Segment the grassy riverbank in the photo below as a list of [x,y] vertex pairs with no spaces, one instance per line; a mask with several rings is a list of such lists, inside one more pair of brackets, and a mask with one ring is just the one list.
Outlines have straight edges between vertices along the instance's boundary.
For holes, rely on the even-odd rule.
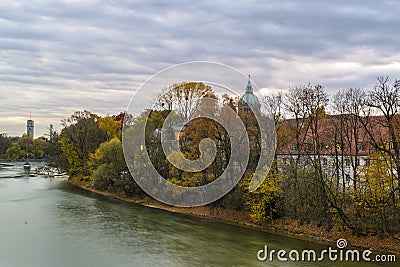
[[69,179],[69,183],[88,191],[101,195],[118,199],[122,201],[138,204],[145,206],[164,210],[176,213],[186,214],[198,217],[211,219],[226,223],[286,236],[319,243],[332,245],[338,238],[345,238],[351,246],[400,255],[400,236],[391,235],[379,236],[375,235],[361,236],[354,236],[349,229],[343,231],[333,230],[328,231],[325,227],[318,226],[312,223],[308,224],[302,224],[295,220],[288,218],[282,218],[260,224],[254,224],[251,219],[248,212],[244,211],[239,211],[217,207],[204,206],[189,208],[171,206],[167,205],[147,196],[143,198],[130,198],[122,195],[118,195],[105,191],[100,191],[93,188],[83,182],[72,179]]

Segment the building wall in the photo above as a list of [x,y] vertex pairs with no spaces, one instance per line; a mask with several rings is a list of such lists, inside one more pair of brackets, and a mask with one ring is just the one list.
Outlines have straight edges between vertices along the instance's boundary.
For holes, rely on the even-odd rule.
[[[358,161],[357,173],[361,173],[361,169],[368,163],[368,156],[345,156],[342,158],[341,156],[337,157],[330,155],[321,155],[321,165],[322,169],[328,177],[334,178],[338,175],[345,178],[346,187],[347,186],[351,185],[354,177],[353,167],[356,161]],[[294,164],[297,158],[297,155],[290,155],[277,155],[277,162],[279,171],[284,171],[284,169],[292,164]],[[311,162],[314,156],[312,155],[300,155],[300,164],[303,166],[308,166],[312,167]],[[343,184],[342,180],[338,181]]]

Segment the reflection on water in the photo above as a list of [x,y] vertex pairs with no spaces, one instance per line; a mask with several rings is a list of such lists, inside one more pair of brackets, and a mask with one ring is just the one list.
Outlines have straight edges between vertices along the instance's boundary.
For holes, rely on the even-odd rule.
[[[0,266],[140,266],[357,266],[356,264],[312,263],[302,263],[258,262],[256,254],[266,243],[273,249],[311,249],[321,250],[327,247],[316,244],[228,225],[130,204],[95,195],[70,186],[65,180],[56,179],[52,180],[35,177],[24,179],[0,179],[0,211],[1,217],[0,238]],[[2,168],[0,172],[5,177],[3,172],[11,172]],[[376,266],[363,264],[362,266]]]

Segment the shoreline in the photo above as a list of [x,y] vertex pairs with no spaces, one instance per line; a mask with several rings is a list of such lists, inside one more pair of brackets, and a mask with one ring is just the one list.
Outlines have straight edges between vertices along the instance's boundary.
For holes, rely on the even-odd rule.
[[68,179],[68,183],[89,192],[99,195],[116,199],[124,202],[131,203],[179,214],[182,214],[204,219],[204,218],[227,224],[283,236],[324,245],[336,246],[336,241],[341,238],[345,238],[351,247],[361,249],[368,249],[377,253],[388,253],[400,255],[400,236],[390,235],[380,237],[375,235],[363,236],[355,236],[349,231],[328,231],[324,228],[311,223],[309,224],[301,224],[295,220],[287,218],[281,218],[268,223],[256,224],[252,222],[248,212],[244,211],[239,211],[216,207],[204,206],[188,208],[171,206],[160,202],[148,196],[142,199],[126,197],[108,192],[94,189],[85,185],[81,182]]

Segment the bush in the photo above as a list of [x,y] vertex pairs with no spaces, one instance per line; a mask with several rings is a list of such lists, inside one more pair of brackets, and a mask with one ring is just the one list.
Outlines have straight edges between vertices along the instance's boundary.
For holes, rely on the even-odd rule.
[[114,176],[109,165],[105,164],[101,164],[93,173],[93,187],[98,190],[104,190],[108,189],[108,187],[112,185],[112,181],[110,178]]

